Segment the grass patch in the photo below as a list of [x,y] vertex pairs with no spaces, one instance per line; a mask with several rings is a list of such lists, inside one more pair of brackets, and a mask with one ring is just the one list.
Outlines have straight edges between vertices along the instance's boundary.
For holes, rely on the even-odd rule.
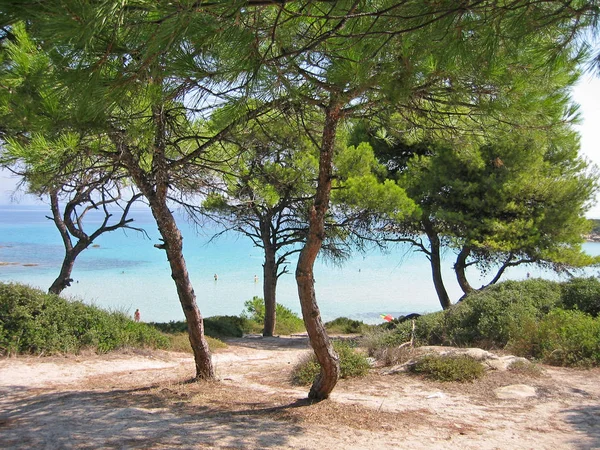
[[[340,378],[345,378],[365,376],[369,372],[370,365],[365,355],[354,348],[348,343],[341,341],[333,341],[334,348],[340,359]],[[309,353],[297,363],[292,372],[292,383],[296,385],[307,385],[311,384],[320,372],[320,365],[313,353]]]
[[508,366],[508,370],[511,372],[535,378],[537,378],[543,375],[543,370],[536,364],[529,362],[519,361],[515,361]]
[[447,382],[466,382],[473,381],[483,376],[485,372],[483,365],[472,358],[464,355],[455,356],[427,355],[416,362],[411,368],[411,372],[422,375],[431,380]]
[[[177,333],[169,334],[168,337],[170,345],[169,344],[169,349],[177,352],[192,353],[192,349],[187,332],[183,333]],[[211,352],[218,349],[227,348],[227,344],[220,340],[209,336],[205,336]]]
[[109,312],[94,306],[87,305],[79,301],[70,301],[21,284],[12,284],[0,283],[0,354],[43,354],[76,353],[84,349],[93,349],[101,353],[125,347],[167,348],[169,344],[168,339],[156,329],[146,324],[132,321],[124,312]]

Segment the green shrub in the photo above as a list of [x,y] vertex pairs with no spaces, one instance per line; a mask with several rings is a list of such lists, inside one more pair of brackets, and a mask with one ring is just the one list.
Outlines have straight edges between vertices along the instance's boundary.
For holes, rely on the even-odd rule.
[[[280,304],[276,304],[276,333],[286,335],[305,331],[304,322],[300,317],[288,308]],[[245,301],[245,310],[241,316],[251,322],[247,326],[247,332],[252,332],[258,329],[262,332],[264,323],[265,312],[264,299],[255,296],[252,300]]]
[[167,334],[172,334],[187,333],[187,321],[171,321],[166,323],[149,322],[148,325],[154,327],[160,331]]
[[217,338],[236,337],[243,337],[246,326],[247,319],[243,317],[233,316],[213,316],[211,317],[204,318],[204,330],[206,335]]
[[145,324],[133,322],[128,316],[120,312],[108,312],[94,306],[86,305],[78,301],[68,301],[55,295],[49,295],[39,290],[22,285],[0,283],[0,353],[6,354],[15,353],[48,354],[77,352],[84,348],[94,348],[101,353],[122,347],[135,346],[164,348],[168,347],[168,340],[157,330]]
[[365,347],[369,356],[375,357],[380,349],[396,347],[411,338],[407,335],[403,334],[401,329],[393,330],[388,330],[381,328],[375,328],[364,335],[361,340],[361,346]]
[[[217,338],[238,337],[242,337],[249,327],[249,321],[246,317],[230,316],[212,316],[203,319],[205,336],[210,337]],[[163,333],[172,334],[188,333],[187,321],[172,321],[167,323],[149,323]]]
[[449,345],[477,345],[487,348],[504,347],[512,336],[518,333],[524,323],[532,319],[540,319],[560,303],[560,284],[551,281],[536,279],[521,281],[506,281],[470,295],[464,300],[447,311],[444,318],[443,343]]
[[[340,341],[334,341],[333,346],[339,357],[340,363],[340,378],[358,377],[366,375],[369,371],[370,365],[365,355],[358,351],[346,342]],[[292,372],[292,383],[299,385],[307,385],[312,383],[320,371],[320,366],[314,354],[310,353],[305,356],[294,368]]]
[[555,309],[539,322],[531,320],[522,327],[521,332],[513,337],[507,347],[510,351],[520,356],[536,358],[550,364],[564,366],[588,366],[600,364],[600,318],[595,318],[578,310],[569,310]]
[[344,317],[340,317],[326,323],[325,324],[325,328],[329,333],[342,334],[361,334],[370,328],[371,328],[362,321],[354,320]]
[[302,357],[292,370],[292,383],[296,385],[308,385],[312,383],[320,371],[320,365],[313,353],[308,353]]
[[432,380],[439,381],[461,382],[472,381],[482,377],[486,371],[483,365],[472,358],[464,355],[454,356],[427,355],[422,358],[410,368],[413,373],[421,374]]
[[[414,333],[415,345],[440,345],[446,342],[445,315],[443,311],[423,315],[415,319],[415,326]],[[402,334],[406,337],[406,341],[410,340],[412,329],[412,321],[406,321],[399,326],[404,330]]]
[[[387,329],[384,327],[378,327],[371,330],[365,334],[361,342],[363,346],[367,348],[368,355],[379,359],[378,354],[385,355],[390,352],[381,352],[381,350],[392,348],[410,341],[413,333],[413,328],[412,321],[406,321],[397,325],[395,329]],[[426,314],[415,319],[414,338],[414,345],[441,345],[447,342],[445,338],[446,331],[445,326],[445,313],[442,311],[436,313]]]
[[600,281],[592,277],[587,278],[573,278],[567,282],[563,283],[561,300],[565,308],[570,309],[578,309],[583,312],[590,314],[596,318],[600,313]]

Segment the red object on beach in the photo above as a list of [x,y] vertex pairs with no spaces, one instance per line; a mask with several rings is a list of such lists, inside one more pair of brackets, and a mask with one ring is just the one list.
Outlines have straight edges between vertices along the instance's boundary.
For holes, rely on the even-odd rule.
[[381,315],[382,319],[388,322],[390,322],[395,318],[389,314],[385,315]]

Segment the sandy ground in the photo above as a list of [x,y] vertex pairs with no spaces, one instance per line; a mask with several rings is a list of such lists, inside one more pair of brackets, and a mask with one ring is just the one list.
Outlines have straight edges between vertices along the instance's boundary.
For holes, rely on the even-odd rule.
[[[186,382],[193,376],[193,361],[190,355],[168,352],[124,352],[99,356],[94,354],[64,357],[24,357],[0,359],[0,449],[66,449],[127,448],[318,449],[600,449],[600,370],[575,370],[543,367],[543,375],[490,371],[481,381],[465,384],[432,382],[407,374],[384,375],[378,368],[365,378],[340,381],[330,400],[312,404],[306,400],[307,388],[294,387],[289,380],[292,367],[309,350],[305,338],[254,338],[233,339],[227,348],[213,355],[220,381],[195,383]],[[498,398],[496,390],[507,385],[527,385],[534,389],[535,397],[506,399]]]

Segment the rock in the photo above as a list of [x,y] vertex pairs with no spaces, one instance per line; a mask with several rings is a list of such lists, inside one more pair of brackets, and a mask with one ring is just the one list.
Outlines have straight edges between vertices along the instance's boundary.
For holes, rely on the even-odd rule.
[[489,368],[494,370],[507,371],[511,364],[517,362],[521,362],[525,364],[531,364],[526,358],[518,357],[511,355],[500,357],[496,359],[485,360],[484,364]]
[[501,399],[521,399],[533,397],[537,397],[536,389],[532,386],[520,384],[510,385],[499,388],[495,390],[496,396]]
[[497,359],[498,356],[485,350],[478,348],[461,348],[438,346],[424,346],[417,348],[417,351],[422,354],[430,354],[435,353],[444,356],[451,356],[466,355],[478,361],[485,361],[491,359]]

